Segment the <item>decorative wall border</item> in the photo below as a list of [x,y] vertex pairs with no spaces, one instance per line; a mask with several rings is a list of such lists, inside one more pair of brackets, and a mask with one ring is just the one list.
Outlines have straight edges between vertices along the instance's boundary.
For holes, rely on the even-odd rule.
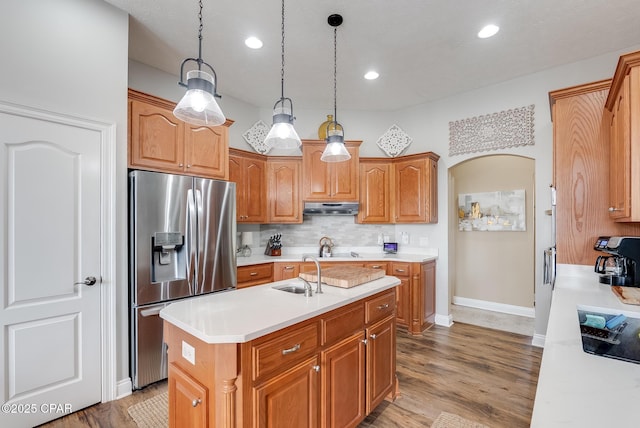
[[534,145],[534,104],[527,106],[461,120],[449,123],[449,155],[451,156],[469,153],[502,149],[520,146]]

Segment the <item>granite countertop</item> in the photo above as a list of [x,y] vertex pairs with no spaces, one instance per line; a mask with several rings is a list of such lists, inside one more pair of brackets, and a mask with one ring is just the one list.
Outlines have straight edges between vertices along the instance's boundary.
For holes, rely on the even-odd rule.
[[531,427],[538,428],[569,427],[615,427],[619,428],[640,426],[640,414],[637,409],[640,398],[640,364],[632,363],[590,354],[583,352],[577,309],[583,309],[596,312],[617,314],[622,313],[629,317],[640,318],[640,306],[623,304],[614,294],[608,285],[600,284],[592,266],[558,265],[558,273],[554,290],[532,417]]
[[[394,254],[389,254],[369,248],[360,248],[355,250],[338,248],[333,251],[335,256],[326,258],[318,257],[318,250],[312,247],[308,248],[300,247],[298,248],[288,249],[284,250],[282,256],[269,256],[265,255],[258,249],[252,249],[253,253],[250,257],[237,256],[237,266],[246,266],[264,263],[279,262],[302,262],[303,255],[311,255],[317,258],[319,262],[344,261],[364,262],[377,261],[415,262],[419,263],[437,259],[437,250],[421,248],[410,248]],[[348,256],[351,251],[355,251],[360,257]]]
[[243,343],[265,335],[399,285],[401,281],[391,275],[347,289],[322,284],[323,293],[307,297],[274,289],[273,287],[289,283],[302,284],[300,279],[287,280],[240,289],[215,293],[183,300],[171,304],[160,312],[160,317],[206,343]]

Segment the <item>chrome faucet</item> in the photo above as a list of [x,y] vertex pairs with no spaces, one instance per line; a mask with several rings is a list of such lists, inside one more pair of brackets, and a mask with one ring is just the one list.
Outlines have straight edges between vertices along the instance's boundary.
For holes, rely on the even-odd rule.
[[309,255],[305,255],[302,260],[303,262],[308,260],[306,259],[310,259],[315,263],[317,272],[317,284],[316,291],[314,291],[318,294],[322,294],[323,293],[321,287],[321,269],[318,260],[314,257]]
[[298,277],[303,281],[304,285],[304,291],[305,297],[311,297],[313,294],[312,287],[310,283],[305,279],[301,277]]

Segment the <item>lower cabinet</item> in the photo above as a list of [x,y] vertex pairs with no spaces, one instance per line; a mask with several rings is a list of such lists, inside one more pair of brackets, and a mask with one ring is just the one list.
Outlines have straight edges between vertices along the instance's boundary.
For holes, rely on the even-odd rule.
[[[227,426],[246,427],[305,427],[340,428],[355,427],[386,398],[395,399],[397,392],[395,348],[395,289],[390,289],[246,343],[230,344],[207,344],[165,321],[165,338],[169,352],[169,427]],[[181,354],[185,344],[193,348],[194,363],[187,361]]]
[[397,325],[406,328],[413,335],[418,335],[435,323],[435,271],[436,267],[435,260],[421,263],[392,262],[389,270],[387,271],[388,275],[396,276],[402,282],[397,288],[396,300],[397,308],[396,320]]
[[237,288],[242,288],[257,285],[268,283],[273,281],[273,263],[264,263],[261,264],[241,266],[237,267]]
[[168,382],[169,406],[169,427],[188,427],[195,428],[208,426],[208,389],[201,384],[174,364],[170,364],[168,370],[169,381]]

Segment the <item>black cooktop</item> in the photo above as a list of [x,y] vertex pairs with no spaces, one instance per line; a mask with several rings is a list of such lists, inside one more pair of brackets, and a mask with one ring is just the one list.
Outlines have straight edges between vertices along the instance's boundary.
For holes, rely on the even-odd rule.
[[605,328],[601,329],[582,325],[586,320],[586,314],[603,316],[607,322],[618,314],[607,314],[590,311],[577,310],[581,328],[582,342],[584,351],[591,354],[612,358],[629,362],[640,364],[640,318],[627,317],[626,320],[615,328],[609,329]]

